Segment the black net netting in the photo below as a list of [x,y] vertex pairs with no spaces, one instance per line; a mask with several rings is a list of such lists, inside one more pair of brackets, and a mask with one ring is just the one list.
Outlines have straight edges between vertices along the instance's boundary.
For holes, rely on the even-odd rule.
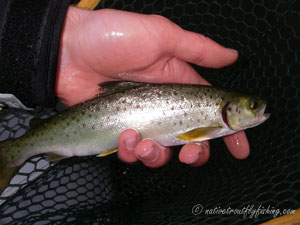
[[[114,154],[105,158],[87,157],[66,159],[55,165],[48,162],[46,156],[41,156],[30,159],[18,173],[0,199],[0,224],[173,224],[257,224],[282,215],[278,212],[254,214],[251,210],[267,208],[275,210],[296,209],[300,208],[300,88],[300,65],[298,61],[300,57],[300,1],[241,1],[225,0],[211,1],[131,0],[107,0],[100,3],[99,8],[111,8],[144,13],[153,13],[165,16],[185,29],[205,34],[223,45],[239,50],[239,59],[233,66],[217,70],[195,67],[211,84],[237,89],[262,96],[268,100],[268,111],[272,117],[265,123],[246,132],[251,146],[251,154],[248,159],[240,161],[235,159],[230,155],[221,139],[211,141],[211,155],[208,164],[198,168],[192,168],[179,162],[177,155],[179,149],[175,149],[175,153],[171,162],[161,168],[155,169],[148,168],[138,163],[131,165],[120,162]],[[1,140],[21,136],[28,128],[28,121],[33,117],[50,116],[53,112],[48,110],[35,113],[30,113],[18,110],[4,109],[0,111],[1,119],[0,134]],[[234,213],[210,213],[205,209],[229,209],[248,209],[248,214]]]

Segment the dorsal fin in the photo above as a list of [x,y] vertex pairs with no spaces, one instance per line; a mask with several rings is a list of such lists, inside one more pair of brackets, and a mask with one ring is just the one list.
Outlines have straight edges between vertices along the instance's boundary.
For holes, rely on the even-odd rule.
[[100,91],[106,91],[100,94],[101,96],[106,95],[112,94],[114,93],[128,89],[132,89],[131,88],[140,86],[145,85],[145,83],[137,82],[118,81],[117,81],[107,81],[109,82],[104,82],[99,84],[100,88]]

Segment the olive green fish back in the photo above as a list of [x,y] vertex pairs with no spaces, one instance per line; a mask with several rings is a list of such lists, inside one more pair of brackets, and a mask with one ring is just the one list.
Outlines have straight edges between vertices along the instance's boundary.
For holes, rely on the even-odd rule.
[[[276,215],[268,213],[250,216],[233,213],[226,215],[206,211],[218,207],[222,209],[248,209],[249,214],[260,207],[279,210],[300,208],[300,119],[300,68],[299,63],[300,27],[300,4],[297,0],[279,1],[204,1],[192,0],[184,1],[158,0],[131,1],[119,0],[107,0],[99,5],[105,8],[112,8],[145,13],[154,13],[166,16],[186,29],[203,33],[224,45],[239,50],[239,60],[232,66],[218,70],[197,68],[200,73],[214,85],[232,88],[264,97],[268,103],[267,111],[273,115],[266,123],[247,131],[251,149],[251,156],[245,161],[236,160],[230,155],[221,139],[211,141],[211,155],[208,163],[204,167],[194,168],[181,164],[177,159],[178,148],[169,164],[159,169],[151,169],[139,164],[128,165],[121,162],[113,155],[103,158],[87,157],[66,159],[54,166],[46,161],[44,156],[30,159],[26,167],[20,170],[18,174],[20,180],[30,184],[10,184],[11,188],[23,188],[11,197],[1,197],[0,200],[7,200],[0,205],[0,224],[131,224],[161,224],[258,224],[271,219]],[[20,135],[20,130],[28,130],[27,119],[32,115],[6,110],[0,112],[1,123],[0,128],[0,137],[3,139]],[[30,179],[36,172],[43,174],[34,180]],[[196,211],[202,207],[204,211]]]

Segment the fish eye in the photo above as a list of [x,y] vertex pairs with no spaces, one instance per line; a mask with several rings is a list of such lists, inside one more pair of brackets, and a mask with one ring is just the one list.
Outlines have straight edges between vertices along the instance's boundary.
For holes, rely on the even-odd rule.
[[257,101],[253,100],[251,101],[250,102],[250,109],[254,110],[257,109],[258,105]]

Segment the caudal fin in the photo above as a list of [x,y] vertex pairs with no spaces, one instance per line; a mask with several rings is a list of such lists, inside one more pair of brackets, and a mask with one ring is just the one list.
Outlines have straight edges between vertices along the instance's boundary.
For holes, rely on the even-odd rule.
[[19,166],[11,166],[9,159],[8,151],[5,149],[7,145],[6,144],[10,141],[5,141],[0,144],[0,196],[4,190],[9,183],[11,179],[12,179],[19,168]]

